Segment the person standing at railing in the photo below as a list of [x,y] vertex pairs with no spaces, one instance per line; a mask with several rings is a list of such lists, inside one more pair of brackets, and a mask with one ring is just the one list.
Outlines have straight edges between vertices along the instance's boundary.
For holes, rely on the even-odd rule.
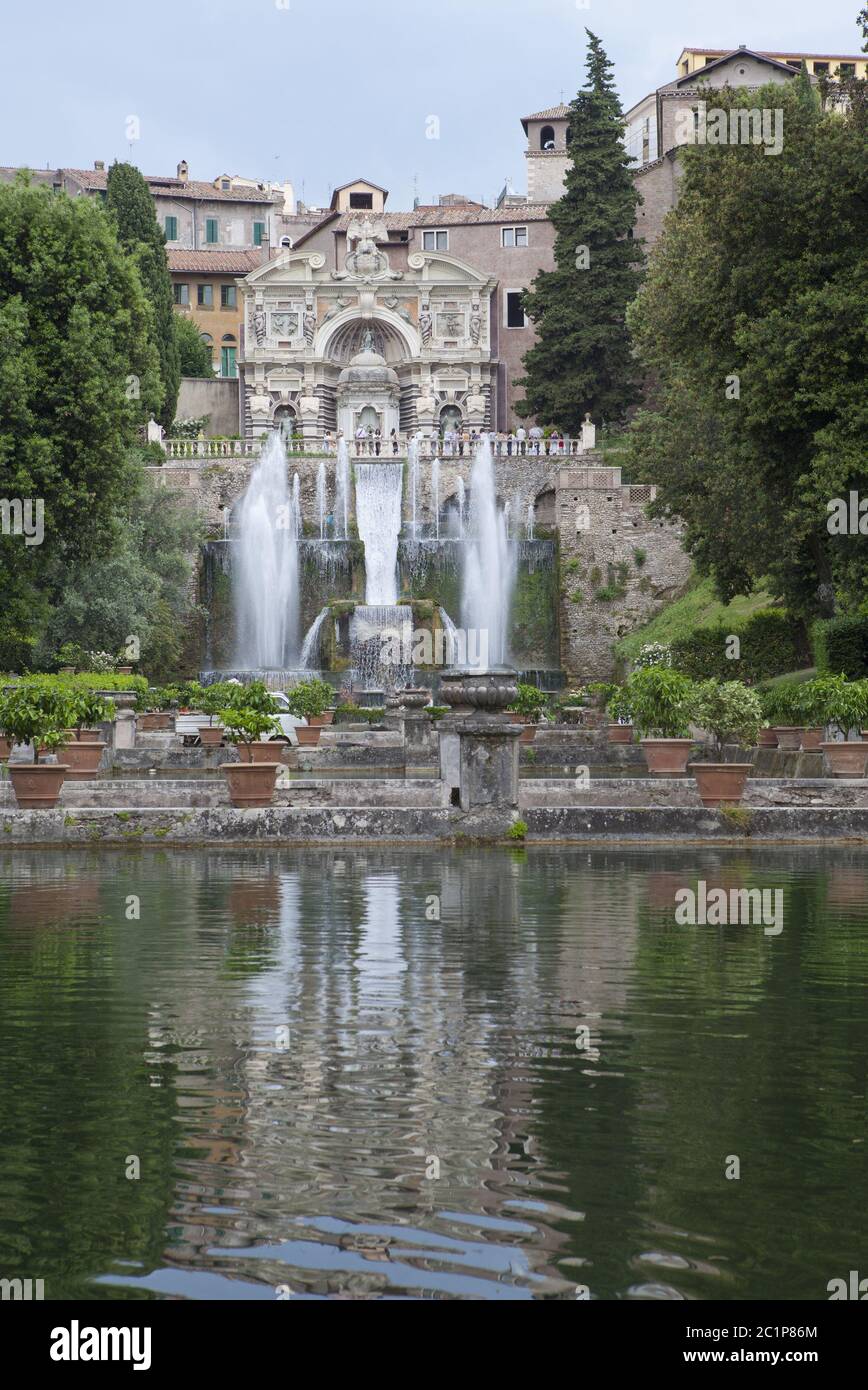
[[373,430],[372,439],[375,454],[378,458],[381,452],[382,438],[381,431],[378,427]]
[[397,455],[399,450],[399,441],[397,431],[394,427],[390,433],[390,439],[393,455]]
[[523,456],[526,452],[527,432],[522,424],[516,432],[516,438],[518,453]]

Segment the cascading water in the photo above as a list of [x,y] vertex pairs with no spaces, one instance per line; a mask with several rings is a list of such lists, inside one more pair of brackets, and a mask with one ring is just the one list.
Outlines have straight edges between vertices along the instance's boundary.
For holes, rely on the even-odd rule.
[[535,512],[534,501],[531,499],[528,504],[527,510],[526,529],[526,539],[530,541],[534,541],[535,519]]
[[462,625],[467,635],[468,664],[478,670],[490,665],[505,665],[508,657],[509,618],[516,573],[516,556],[509,539],[507,516],[497,506],[490,439],[486,435],[475,456],[470,479],[470,503],[466,537],[461,609]]
[[338,452],[336,472],[336,494],[335,519],[336,535],[341,539],[348,540],[349,528],[350,494],[350,466],[348,445],[345,439],[341,438],[338,445]]
[[316,496],[319,527],[319,540],[324,540],[326,536],[327,502],[327,491],[325,463],[323,459],[319,465],[317,473]]
[[434,523],[434,532],[435,538],[439,539],[439,520],[440,504],[439,497],[440,489],[439,485],[440,473],[440,462],[439,457],[435,457],[432,462],[431,483],[432,511]]
[[279,432],[275,432],[268,441],[235,514],[238,536],[237,549],[233,567],[239,666],[245,668],[270,669],[291,667],[299,652],[299,579],[298,546],[300,523],[298,475],[290,491],[285,448]]
[[418,442],[415,436],[408,442],[408,456],[411,512],[411,533],[413,542],[417,541],[417,504],[418,482]]
[[460,540],[464,540],[464,535],[466,520],[466,490],[463,478],[459,477],[457,485],[458,534]]
[[401,464],[356,464],[356,513],[359,535],[364,545],[366,576],[366,604],[377,607],[396,605],[398,596],[397,565],[398,542],[401,523],[403,468]]

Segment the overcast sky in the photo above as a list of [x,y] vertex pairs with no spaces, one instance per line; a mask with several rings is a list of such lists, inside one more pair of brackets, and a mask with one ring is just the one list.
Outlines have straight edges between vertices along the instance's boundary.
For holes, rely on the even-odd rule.
[[[94,159],[129,159],[150,175],[173,173],[180,158],[188,159],[191,177],[211,180],[223,171],[263,179],[290,179],[309,205],[328,201],[332,187],[361,175],[391,190],[390,206],[397,209],[453,191],[491,201],[509,176],[518,192],[526,190],[521,117],[572,97],[584,81],[585,25],[598,34],[611,59],[625,107],[675,75],[675,61],[682,46],[736,47],[858,54],[861,42],[856,22],[861,0],[548,0],[123,0],[1,0],[0,165],[92,167]],[[139,121],[140,138],[130,144],[126,132],[129,116]]]

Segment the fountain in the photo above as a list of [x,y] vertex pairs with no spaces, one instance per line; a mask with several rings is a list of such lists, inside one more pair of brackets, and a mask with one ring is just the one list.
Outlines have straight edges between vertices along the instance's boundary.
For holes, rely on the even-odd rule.
[[319,534],[320,540],[324,540],[326,536],[327,504],[327,491],[325,461],[321,459],[317,473],[316,494],[319,525]]
[[397,571],[398,540],[401,524],[403,469],[401,464],[372,463],[356,465],[356,510],[359,535],[365,547],[366,603],[373,606],[394,606],[398,600]]
[[408,442],[408,461],[411,509],[411,535],[414,543],[417,539],[417,504],[418,482],[418,441],[415,436]]
[[510,608],[516,575],[516,556],[509,539],[507,515],[499,510],[495,490],[493,461],[490,441],[486,435],[475,457],[471,473],[470,489],[471,495],[466,537],[461,609],[462,626],[466,632],[476,632],[479,636],[476,644],[478,660],[473,664],[479,669],[506,665],[508,657]]
[[463,478],[459,477],[457,485],[457,498],[458,530],[459,540],[463,540],[466,520],[466,490]]
[[434,532],[435,538],[439,540],[439,513],[440,509],[439,496],[439,484],[440,464],[439,457],[435,457],[432,461],[431,478],[431,482],[432,512],[434,524]]
[[336,472],[336,494],[335,517],[336,534],[340,539],[347,540],[349,532],[350,489],[351,485],[350,476],[349,452],[346,439],[341,437],[338,444],[338,452]]
[[299,584],[298,543],[300,532],[300,487],[297,473],[291,491],[288,482],[286,451],[279,430],[271,437],[253,473],[248,486],[236,510],[238,536],[233,573],[238,641],[238,663],[241,667],[261,670],[290,667],[299,653]]

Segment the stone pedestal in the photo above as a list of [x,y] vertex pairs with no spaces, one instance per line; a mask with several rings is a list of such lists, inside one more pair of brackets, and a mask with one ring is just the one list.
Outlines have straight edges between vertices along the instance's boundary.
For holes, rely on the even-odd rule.
[[518,805],[519,741],[523,726],[511,723],[504,710],[517,698],[516,673],[508,671],[465,672],[447,671],[441,677],[441,697],[454,711],[439,723],[441,775],[450,804],[458,804],[462,811],[513,811]]
[[135,747],[135,738],[137,721],[135,712],[131,709],[119,709],[113,726],[114,730],[113,748],[118,749],[131,749]]

